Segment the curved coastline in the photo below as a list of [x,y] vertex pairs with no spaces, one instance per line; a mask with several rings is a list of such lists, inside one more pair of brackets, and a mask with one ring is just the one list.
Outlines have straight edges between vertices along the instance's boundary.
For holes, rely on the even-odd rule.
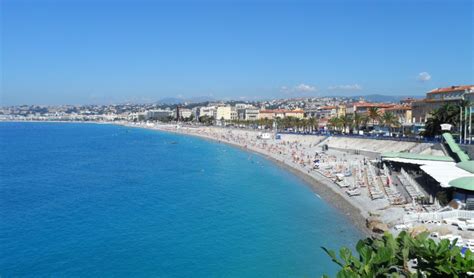
[[[318,173],[312,172],[313,176],[299,168],[283,160],[278,159],[257,148],[251,148],[234,142],[223,140],[195,132],[186,132],[176,129],[176,125],[165,124],[149,126],[143,125],[138,125],[127,122],[101,122],[91,121],[87,122],[77,121],[54,121],[54,123],[69,123],[110,124],[133,128],[139,128],[163,132],[167,132],[180,135],[197,137],[203,139],[226,144],[236,147],[244,151],[250,152],[261,156],[287,171],[295,175],[304,181],[317,196],[323,199],[331,206],[335,208],[342,214],[349,219],[354,226],[365,235],[369,236],[373,234],[366,226],[366,221],[369,216],[369,212],[363,207],[352,201],[349,197],[338,191],[337,185],[329,179]],[[44,121],[27,121],[30,122],[46,122]],[[186,128],[188,131],[194,128]]]
[[203,139],[215,142],[222,143],[236,147],[244,151],[250,152],[261,156],[287,171],[288,171],[295,175],[304,181],[318,197],[323,199],[331,206],[335,208],[346,217],[347,217],[354,226],[365,235],[369,236],[373,234],[366,226],[366,220],[370,213],[352,201],[346,196],[337,191],[337,185],[332,181],[318,173],[314,173],[318,178],[312,176],[301,169],[284,161],[271,156],[258,148],[252,148],[233,142],[215,138],[198,133],[186,132],[176,129],[174,125],[162,125],[152,126],[134,125],[126,123],[119,123],[119,125],[135,128],[142,128],[181,135],[197,137]]

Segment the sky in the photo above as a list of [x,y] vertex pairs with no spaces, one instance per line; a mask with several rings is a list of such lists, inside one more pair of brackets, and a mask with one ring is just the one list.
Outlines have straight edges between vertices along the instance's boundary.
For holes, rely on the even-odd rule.
[[189,98],[206,96],[216,99],[252,100],[256,99],[322,96],[350,96],[374,94],[421,96],[433,88],[474,83],[473,2],[469,0],[423,1],[408,0],[390,1],[341,1],[238,1],[64,0],[1,0],[1,80],[0,105],[38,104],[45,105],[68,104],[105,104],[129,102],[151,102],[170,97]]

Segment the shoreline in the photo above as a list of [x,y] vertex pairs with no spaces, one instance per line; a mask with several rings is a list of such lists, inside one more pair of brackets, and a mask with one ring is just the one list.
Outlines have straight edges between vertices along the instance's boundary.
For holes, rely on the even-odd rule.
[[[53,123],[72,123],[105,124],[115,125],[124,127],[145,129],[171,133],[179,135],[190,136],[219,143],[223,143],[253,154],[259,155],[273,163],[277,166],[295,175],[300,179],[315,193],[316,197],[321,198],[345,217],[363,234],[367,236],[375,235],[367,228],[366,223],[367,219],[370,215],[369,211],[352,200],[342,192],[338,190],[337,184],[328,178],[318,173],[313,172],[315,177],[306,172],[302,169],[283,160],[280,160],[257,148],[251,148],[240,144],[236,142],[232,142],[227,140],[223,140],[195,132],[191,132],[195,129],[196,132],[200,127],[185,127],[186,132],[183,130],[177,130],[175,125],[165,124],[149,126],[143,125],[137,125],[127,122],[102,122],[90,121],[86,122],[78,121],[47,121]],[[43,121],[28,121],[31,122],[45,122]],[[11,122],[23,122],[21,121],[8,121]],[[220,128],[212,127],[218,129]]]
[[139,128],[158,131],[171,133],[180,135],[197,137],[201,139],[208,140],[213,142],[222,143],[238,148],[244,151],[259,155],[273,163],[277,166],[295,175],[300,179],[315,193],[317,197],[321,198],[345,217],[363,234],[367,236],[375,235],[366,226],[367,217],[369,217],[369,212],[358,206],[347,197],[340,192],[335,190],[337,185],[332,181],[317,173],[319,180],[298,168],[284,161],[279,160],[256,148],[248,148],[237,143],[218,139],[201,134],[189,132],[183,132],[178,130],[174,130],[164,127],[171,127],[174,125],[164,126],[152,126],[154,127],[132,125],[127,123],[111,123],[117,125],[134,128]]

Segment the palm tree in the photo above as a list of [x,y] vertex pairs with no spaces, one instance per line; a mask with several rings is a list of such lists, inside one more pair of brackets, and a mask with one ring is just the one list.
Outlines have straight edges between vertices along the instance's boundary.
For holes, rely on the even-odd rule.
[[347,114],[345,115],[341,118],[342,120],[343,126],[343,130],[344,134],[346,132],[348,127],[349,127],[349,129],[351,128],[353,123],[353,119],[351,115]]
[[423,133],[424,136],[432,137],[438,135],[442,133],[440,125],[446,123],[453,125],[455,131],[459,128],[460,112],[460,108],[463,107],[463,111],[467,107],[469,107],[469,103],[467,101],[463,101],[457,104],[451,103],[447,103],[438,108],[433,110],[426,122],[425,126],[425,130]]
[[385,111],[381,118],[382,124],[387,127],[389,128],[389,136],[391,136],[393,126],[394,127],[396,127],[400,125],[399,121],[398,121],[397,117],[394,113]]
[[357,133],[359,133],[360,128],[361,124],[363,121],[363,116],[357,113],[355,113],[354,116],[353,121],[354,119],[354,126],[356,129]]
[[343,127],[344,123],[344,120],[342,118],[338,117],[335,117],[328,120],[329,125],[334,129],[332,130],[338,130]]
[[312,117],[308,119],[308,124],[310,128],[310,132],[312,132],[316,129],[317,129],[318,124],[318,120],[316,118]]
[[379,120],[380,119],[379,108],[377,107],[370,107],[368,111],[368,116],[370,120],[371,118],[373,125],[374,128],[375,126],[375,121]]

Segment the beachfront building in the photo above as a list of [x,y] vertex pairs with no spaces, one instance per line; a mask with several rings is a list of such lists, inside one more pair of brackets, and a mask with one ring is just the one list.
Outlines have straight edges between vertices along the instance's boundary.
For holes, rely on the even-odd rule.
[[261,110],[259,113],[259,119],[272,119],[289,117],[293,117],[301,119],[304,118],[305,114],[303,110],[299,109],[292,110],[280,109],[276,109],[272,110]]
[[174,118],[177,120],[186,119],[192,118],[191,117],[193,114],[191,109],[181,107],[177,106],[174,114]]
[[215,120],[217,113],[217,107],[215,106],[207,106],[203,107],[199,107],[199,116],[197,117],[201,117],[206,116],[210,118],[214,118]]
[[259,119],[274,119],[274,115],[273,110],[260,110],[259,113]]
[[260,110],[259,109],[255,107],[249,106],[249,107],[238,109],[237,108],[238,119],[241,120],[251,121],[258,120]]
[[339,106],[321,106],[314,109],[309,109],[305,110],[305,117],[310,118],[315,118],[319,119],[326,118],[331,118],[335,117],[338,113],[338,109],[336,108]]
[[344,105],[340,105],[336,106],[336,111],[337,117],[344,117],[346,114],[347,107]]
[[[252,105],[251,104],[239,103],[235,105],[235,108],[237,112],[237,118],[240,120],[254,120],[258,119],[258,112],[259,110]],[[255,115],[255,111],[257,111],[257,115]]]
[[157,109],[155,110],[149,110],[145,112],[144,113],[144,120],[148,121],[149,120],[158,120],[158,121],[167,119],[173,115],[173,111],[168,109]]
[[145,116],[144,118],[144,113],[140,113],[136,112],[134,113],[129,113],[127,118],[129,122],[130,121],[134,121],[132,122],[140,121],[144,120]]
[[179,110],[180,113],[179,114],[180,118],[185,119],[191,118],[191,117],[193,114],[191,109],[183,108]]
[[412,111],[411,104],[400,104],[389,108],[385,108],[383,112],[389,112],[394,114],[397,120],[400,125],[398,126],[401,135],[407,134],[407,132],[412,132],[413,126]]
[[410,125],[412,122],[412,110],[411,105],[395,105],[395,106],[387,108],[384,109],[385,112],[390,112],[394,114],[397,118],[398,122],[403,125]]
[[465,94],[464,95],[464,99],[465,101],[469,101],[470,103],[474,103],[474,90],[471,90],[471,91]]
[[237,111],[235,107],[229,106],[218,106],[216,110],[216,119],[219,120],[234,120],[238,119]]
[[403,105],[410,105],[415,101],[417,101],[417,99],[409,97],[407,98],[403,98],[405,99],[400,100],[400,104]]
[[413,121],[416,123],[425,123],[430,116],[430,114],[433,110],[438,108],[447,103],[451,103],[456,104],[460,102],[469,98],[474,92],[474,85],[464,85],[462,86],[454,86],[442,88],[438,88],[430,91],[426,94],[426,98],[421,100],[414,101],[412,104],[413,116]]
[[374,103],[362,101],[357,101],[359,102],[349,103],[351,104],[346,104],[346,114],[352,114],[367,115],[369,112],[371,108],[376,108],[380,110],[378,111],[383,111],[388,108],[394,107],[395,105],[396,104],[382,103]]

